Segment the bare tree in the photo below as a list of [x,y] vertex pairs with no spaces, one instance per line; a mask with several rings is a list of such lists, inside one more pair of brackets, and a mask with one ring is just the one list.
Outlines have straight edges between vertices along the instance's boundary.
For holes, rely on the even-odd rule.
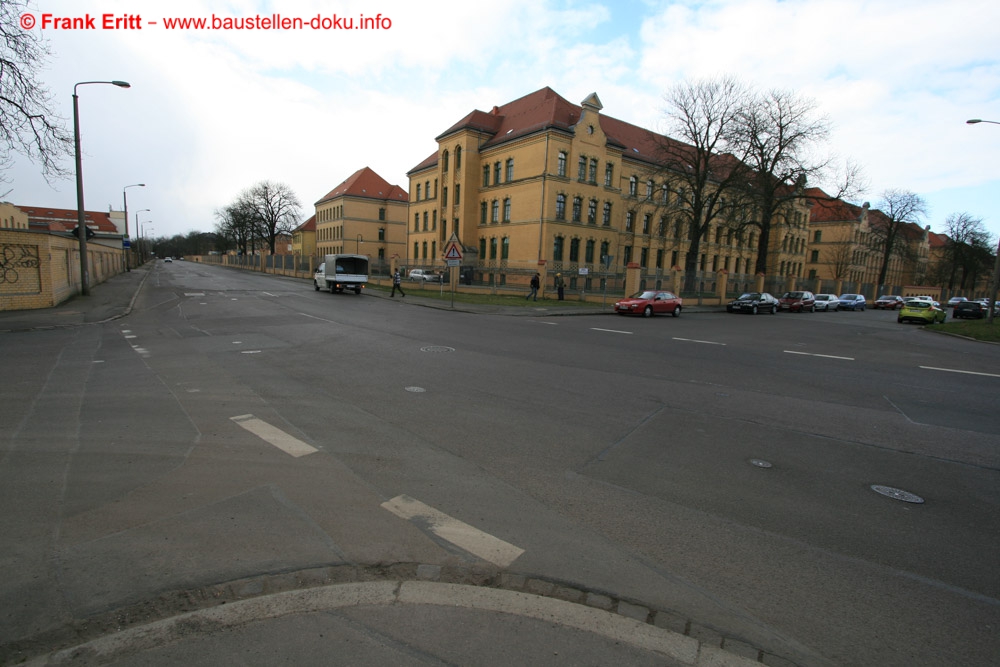
[[981,273],[988,269],[991,259],[992,241],[981,218],[976,218],[967,212],[950,214],[945,222],[947,239],[944,251],[944,259],[947,264],[947,286],[949,291],[953,290],[959,271],[962,271],[959,285],[962,290],[974,288],[976,280]]
[[831,271],[835,280],[843,280],[847,278],[851,269],[853,262],[853,249],[852,244],[847,241],[839,241],[832,245],[828,252],[828,263],[831,267]]
[[256,236],[253,213],[240,199],[220,209],[216,210],[215,214],[217,221],[216,231],[217,235],[232,242],[240,253],[244,255],[249,254],[250,247]]
[[[829,135],[829,120],[815,115],[816,105],[814,101],[787,90],[774,89],[765,93],[753,95],[740,109],[731,142],[739,147],[738,152],[749,169],[745,182],[744,201],[752,205],[755,215],[751,223],[759,229],[760,237],[755,264],[755,272],[765,273],[772,229],[780,213],[801,197],[806,184],[827,173],[831,158],[813,158],[816,147],[825,142]],[[840,199],[859,184],[860,173],[856,166],[848,164],[838,191],[831,199]]]
[[735,78],[726,77],[678,84],[666,94],[668,131],[679,140],[664,137],[657,158],[663,172],[664,181],[674,186],[677,212],[686,228],[689,244],[684,263],[684,289],[691,292],[695,289],[701,243],[713,221],[724,218],[732,209],[738,183],[746,178],[742,161],[730,154],[731,142],[738,116],[747,99],[747,88]]
[[39,35],[21,27],[20,18],[28,9],[28,0],[3,0],[0,4],[0,172],[9,167],[15,153],[20,154],[39,164],[46,179],[62,177],[69,173],[63,161],[72,155],[73,143],[72,136],[63,128],[64,120],[51,111],[52,98],[49,92],[39,79],[39,73],[46,63],[50,55],[47,45]]
[[271,181],[261,181],[243,192],[239,198],[240,205],[252,216],[258,236],[267,242],[270,255],[274,254],[276,237],[281,234],[290,234],[297,225],[300,217],[301,205],[298,199],[289,186]]
[[895,189],[888,189],[883,192],[877,208],[869,213],[869,223],[871,230],[871,247],[879,256],[880,267],[878,277],[878,286],[881,290],[885,283],[890,263],[893,257],[906,257],[908,250],[905,228],[910,224],[917,224],[927,213],[927,205],[920,196],[910,191]]

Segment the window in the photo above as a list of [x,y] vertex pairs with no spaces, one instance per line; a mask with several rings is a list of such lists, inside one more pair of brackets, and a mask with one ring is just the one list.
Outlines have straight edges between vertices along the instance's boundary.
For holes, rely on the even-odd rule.
[[488,187],[490,178],[490,168],[488,164],[483,167],[483,187]]
[[448,172],[449,168],[449,153],[446,149],[442,156],[442,172]]
[[[656,256],[656,269],[663,269],[663,264],[664,252],[662,249],[658,249]],[[728,263],[728,257],[727,260]]]
[[510,222],[511,218],[511,200],[509,197],[504,199],[503,208],[503,222]]
[[379,221],[385,221],[386,210],[384,207],[380,207],[378,211],[378,217]]
[[661,205],[668,205],[669,194],[669,190],[668,185],[664,183],[661,187]]
[[629,180],[629,190],[628,194],[631,196],[637,196],[637,177],[633,175]]
[[421,198],[421,185],[417,184],[416,200],[419,201]]
[[819,260],[819,252],[818,250],[814,250],[811,252],[811,256],[810,261],[813,263],[817,263]]
[[481,202],[480,219],[480,224],[485,225],[487,223],[488,205],[486,201]]
[[413,247],[413,256],[414,260],[418,259],[419,257],[419,242],[414,242]]
[[595,241],[592,239],[587,241],[585,251],[585,262],[591,265],[594,261],[595,245],[596,245]]
[[564,240],[562,236],[557,236],[554,238],[553,249],[553,261],[562,261],[563,257],[563,244]]
[[510,241],[509,237],[503,237],[501,244],[501,259],[506,260],[509,258],[509,251]]
[[604,185],[611,188],[613,179],[613,172],[614,170],[613,163],[607,162],[605,169],[605,178]]
[[555,216],[557,220],[565,220],[566,197],[562,194],[558,194],[556,202],[556,209]]
[[603,213],[602,224],[605,226],[610,226],[611,222],[611,206],[612,206],[610,202],[605,202],[603,208]]
[[649,213],[643,215],[643,222],[642,233],[648,235],[649,233],[650,219],[651,217]]
[[558,155],[558,163],[557,172],[558,176],[566,177],[567,159],[567,153],[561,150]]
[[432,230],[436,230],[437,222],[437,217],[438,213],[436,209],[432,211],[432,224],[431,228]]
[[598,159],[590,159],[589,164],[589,182],[596,183],[598,164]]
[[461,146],[457,146],[455,150],[455,162],[456,170],[461,169],[461,164],[462,150]]
[[572,211],[572,222],[581,222],[582,206],[582,199],[578,196],[573,198]]
[[490,247],[490,253],[489,258],[494,261],[497,257],[497,239],[494,237],[490,239],[489,243]]
[[425,240],[422,244],[422,248],[423,254],[422,258],[427,260],[427,255],[428,245],[426,241]]
[[820,243],[822,238],[822,230],[818,230],[814,232],[813,242],[816,243]]
[[644,247],[640,249],[640,266],[644,267],[648,266],[648,248]]
[[646,198],[652,201],[654,184],[652,179],[648,179],[646,182]]
[[480,238],[479,243],[479,256],[485,258],[486,256],[486,238]]
[[514,162],[513,158],[509,158],[506,162],[506,175],[505,177],[507,183],[513,181],[514,166]]
[[442,191],[442,206],[447,206],[448,204],[448,188],[443,186]]
[[632,261],[632,250],[633,250],[632,246],[624,246],[623,251],[623,263],[627,264]]
[[502,165],[498,160],[494,166],[494,184],[499,184],[501,181]]
[[666,216],[661,216],[659,220],[657,234],[661,237],[665,237],[667,228],[667,220]]
[[495,199],[492,201],[491,212],[491,222],[496,224],[499,220],[499,201]]
[[428,229],[428,215],[427,211],[423,211],[423,231],[427,231]]
[[594,199],[590,199],[588,203],[588,211],[587,220],[588,224],[596,224],[597,205],[597,201]]
[[586,169],[587,161],[586,157],[582,156],[578,159],[578,180],[582,181],[586,181]]
[[601,255],[600,256],[601,262],[608,266],[610,261],[609,254],[609,249],[610,247],[609,242],[605,241],[601,243],[600,250]]
[[419,231],[419,224],[420,216],[419,212],[414,214],[414,231]]
[[380,242],[385,241],[385,228],[381,227],[380,227],[378,231],[378,239]]
[[580,240],[576,238],[570,240],[570,254],[569,261],[574,262],[578,262],[579,260]]
[[625,231],[627,232],[632,232],[634,224],[634,212],[630,211],[626,212]]
[[455,187],[455,198],[454,205],[459,207],[460,203],[460,184],[456,184]]

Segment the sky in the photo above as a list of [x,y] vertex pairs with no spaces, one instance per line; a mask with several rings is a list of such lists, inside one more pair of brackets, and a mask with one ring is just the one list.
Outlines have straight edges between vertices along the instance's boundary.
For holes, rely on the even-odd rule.
[[[761,90],[785,89],[812,99],[833,130],[822,152],[862,167],[868,188],[853,201],[877,203],[885,189],[911,190],[927,201],[929,213],[921,222],[942,233],[949,214],[968,213],[981,219],[995,238],[1000,234],[1000,125],[965,123],[970,117],[1000,121],[1000,3],[995,0],[729,0],[707,1],[607,0],[505,0],[501,2],[382,0],[32,0],[33,31],[45,37],[52,55],[39,77],[52,96],[52,109],[72,128],[72,92],[77,82],[125,80],[132,88],[92,85],[78,87],[86,209],[122,209],[124,186],[145,183],[127,190],[131,236],[138,211],[146,235],[157,237],[215,230],[215,213],[260,180],[288,184],[302,203],[302,221],[314,212],[314,204],[358,169],[369,166],[389,182],[409,189],[406,173],[436,150],[435,137],[476,108],[485,111],[547,86],[576,105],[596,91],[604,106],[602,113],[660,132],[666,128],[666,93],[679,82],[732,75]],[[18,157],[0,188],[12,204],[76,209],[74,178],[47,183],[36,164]],[[276,15],[304,20],[303,30],[227,30],[167,29],[169,19],[248,20]],[[309,20],[340,20],[376,19],[377,30],[311,29]],[[64,18],[94,19],[93,29],[64,29]],[[104,16],[123,19],[117,29],[102,27]]]

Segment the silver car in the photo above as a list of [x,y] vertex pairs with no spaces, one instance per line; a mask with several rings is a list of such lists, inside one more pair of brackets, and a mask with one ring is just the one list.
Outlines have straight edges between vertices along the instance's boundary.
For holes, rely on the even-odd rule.
[[836,311],[840,310],[838,296],[834,294],[815,294],[815,310],[820,311],[827,311],[831,310]]

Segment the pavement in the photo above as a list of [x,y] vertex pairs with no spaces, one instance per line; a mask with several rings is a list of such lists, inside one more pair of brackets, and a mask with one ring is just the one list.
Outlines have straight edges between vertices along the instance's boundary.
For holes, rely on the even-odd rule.
[[[645,665],[735,667],[764,664],[783,667],[823,663],[814,655],[791,660],[675,613],[568,583],[506,572],[491,566],[460,568],[433,564],[406,563],[368,567],[346,566],[261,576],[167,595],[151,601],[66,624],[63,629],[0,649],[0,664],[54,665],[259,664],[416,664]],[[92,325],[128,316],[154,264],[148,264],[92,287],[90,297],[77,296],[52,309],[0,312],[0,350],[3,334]],[[456,306],[455,310],[536,316],[607,313],[608,309],[542,303],[539,307]],[[401,300],[417,305],[450,309],[452,304],[412,294]],[[370,290],[372,296],[389,299],[388,292]]]

